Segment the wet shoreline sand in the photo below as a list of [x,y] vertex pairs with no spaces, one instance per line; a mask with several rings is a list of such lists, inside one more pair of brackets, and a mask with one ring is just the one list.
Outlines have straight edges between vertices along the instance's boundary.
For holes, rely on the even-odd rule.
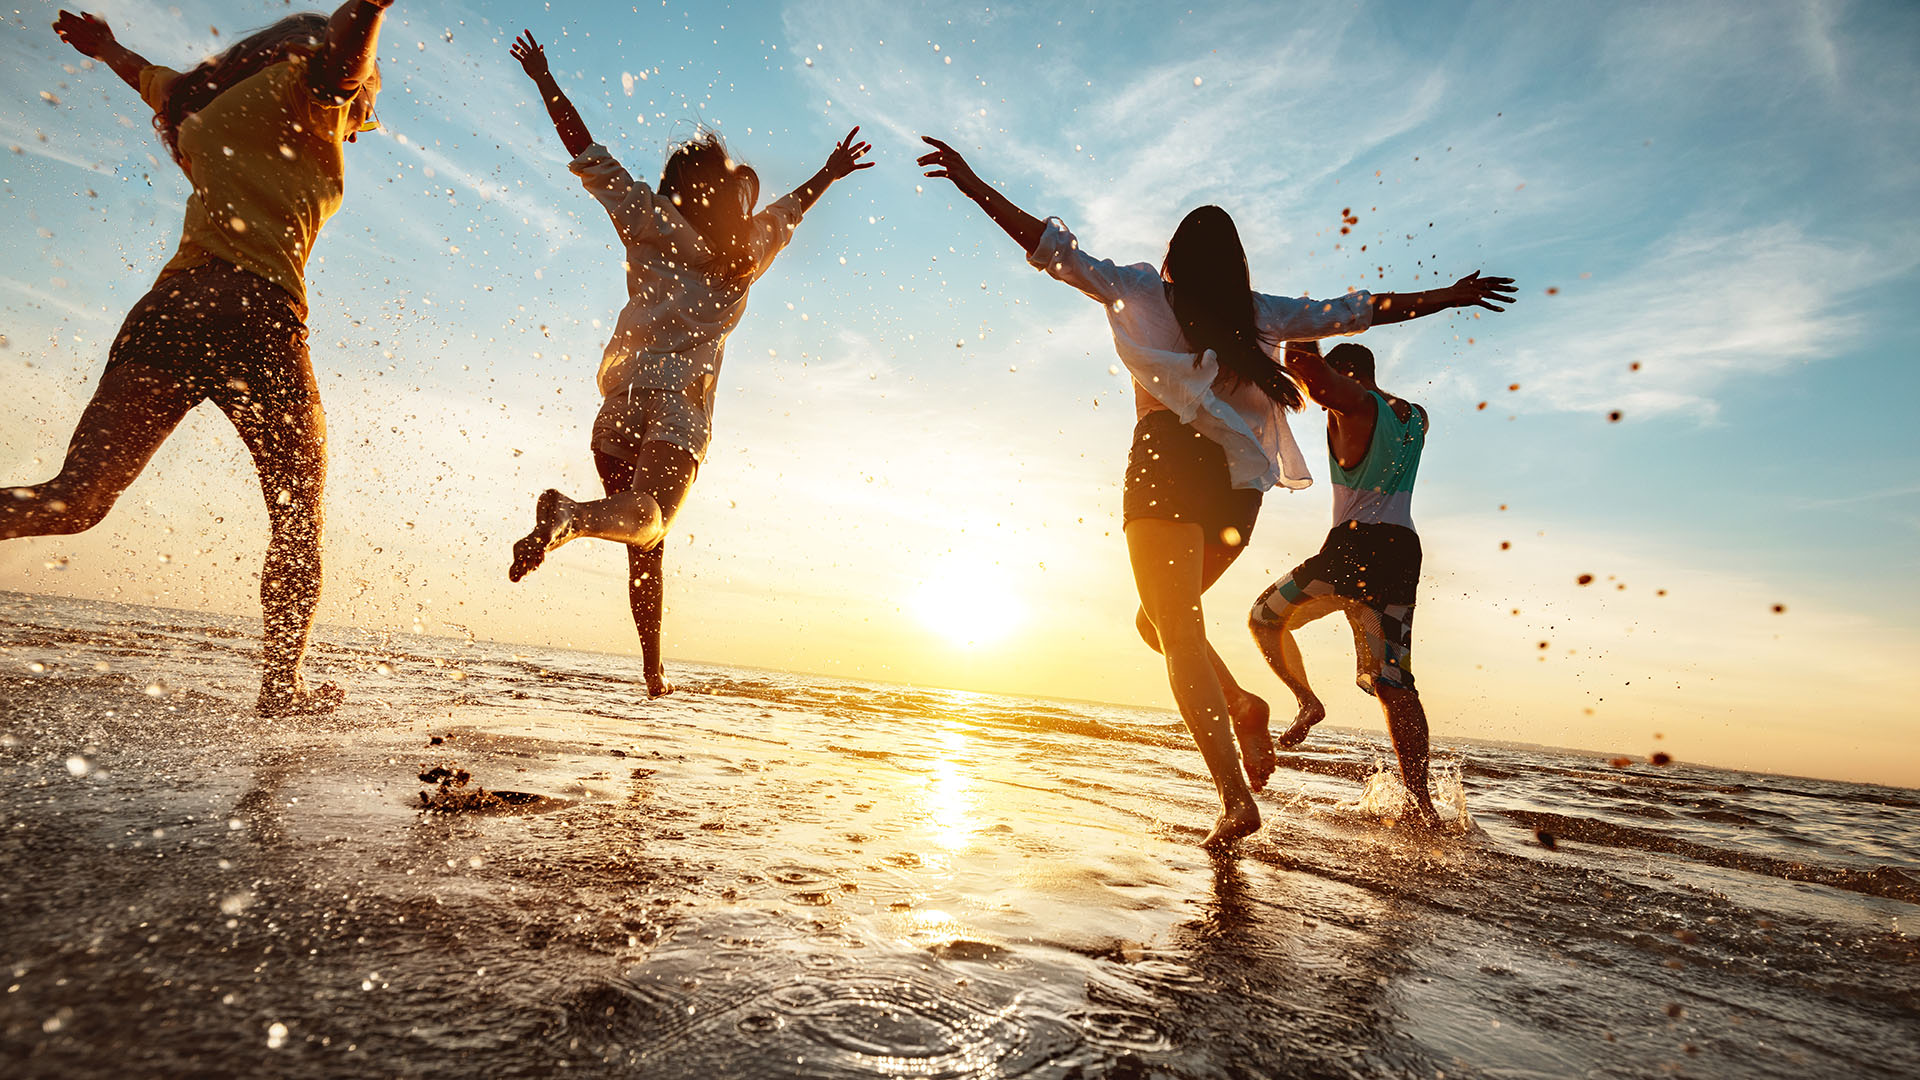
[[[11,1075],[454,1075],[1230,1077],[1239,1076],[1901,1076],[1920,1066],[1910,1035],[1920,1010],[1908,850],[1914,813],[1895,789],[1810,788],[1704,771],[1611,776],[1577,759],[1467,748],[1466,799],[1477,825],[1464,836],[1420,837],[1352,807],[1377,744],[1337,733],[1284,761],[1260,834],[1224,861],[1196,849],[1210,794],[1198,759],[1155,714],[714,669],[690,671],[686,692],[648,706],[594,659],[419,642],[323,641],[316,665],[358,679],[349,707],[332,717],[269,724],[242,712],[249,640],[179,614],[11,597],[0,605],[1,861],[8,918],[0,1038]],[[465,769],[475,785],[534,797],[490,812],[424,813],[422,770]],[[1792,807],[1835,805],[1839,831],[1782,822]],[[1528,815],[1550,815],[1567,839],[1551,852],[1531,840]]]

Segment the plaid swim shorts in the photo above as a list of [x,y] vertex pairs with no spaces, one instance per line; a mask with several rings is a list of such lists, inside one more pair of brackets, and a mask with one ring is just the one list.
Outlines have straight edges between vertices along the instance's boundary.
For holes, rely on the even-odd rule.
[[1354,634],[1358,686],[1371,695],[1378,684],[1410,691],[1416,687],[1411,666],[1411,635],[1415,592],[1422,555],[1417,533],[1397,525],[1366,525],[1348,522],[1331,529],[1323,549],[1265,590],[1254,604],[1249,618],[1257,625],[1290,631],[1336,611],[1344,611]]

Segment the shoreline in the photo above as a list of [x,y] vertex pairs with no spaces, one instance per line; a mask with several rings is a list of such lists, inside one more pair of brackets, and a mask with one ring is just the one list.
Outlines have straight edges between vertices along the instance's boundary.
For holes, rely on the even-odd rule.
[[[714,660],[677,658],[672,662],[701,668],[751,672],[773,676],[796,676],[929,694],[963,694],[1002,700],[1035,700],[1063,706],[1119,708],[1163,715],[1169,724],[1179,725],[1179,713],[1169,706],[984,691],[803,671],[758,667]],[[1650,755],[1479,737],[1438,734],[1435,741],[1476,749],[1482,748],[1570,755],[1604,763],[1621,757],[1632,759],[1635,772],[1622,771],[1622,776],[1657,774],[1662,768],[1651,765]],[[604,657],[625,663],[638,661],[638,653],[577,649],[535,642],[506,641],[432,633],[415,634],[402,630],[376,631],[340,624],[316,624],[315,632],[385,635],[392,639],[415,638],[467,647],[491,646],[502,649],[526,648]],[[1920,806],[1920,787],[1779,772],[1765,772],[1689,760],[1675,763],[1683,768],[1740,777],[1846,784],[1877,789],[1903,796]],[[190,617],[258,624],[258,615],[242,615],[11,589],[0,589],[0,602],[10,595],[23,598],[49,597],[54,599],[173,613]],[[1382,732],[1378,727],[1323,723],[1315,729],[1372,738]],[[349,696],[355,687],[347,685]]]

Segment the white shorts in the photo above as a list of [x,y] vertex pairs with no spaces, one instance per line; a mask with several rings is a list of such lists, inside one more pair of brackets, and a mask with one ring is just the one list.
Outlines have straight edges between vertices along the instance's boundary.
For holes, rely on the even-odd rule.
[[657,441],[679,447],[703,464],[711,436],[712,379],[701,379],[683,390],[632,387],[620,389],[606,397],[592,427],[592,449],[628,461],[638,461],[643,443]]

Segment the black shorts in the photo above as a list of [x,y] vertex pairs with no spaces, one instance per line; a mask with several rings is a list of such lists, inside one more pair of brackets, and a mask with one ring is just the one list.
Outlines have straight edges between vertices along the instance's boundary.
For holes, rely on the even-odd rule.
[[252,273],[218,260],[162,277],[132,308],[110,348],[107,370],[131,361],[163,372],[182,382],[196,400],[212,399],[224,409],[239,401],[270,412],[282,406],[305,405],[318,397],[308,349],[308,332],[301,306],[286,290]]
[[1129,455],[1123,499],[1123,523],[1145,518],[1200,524],[1207,544],[1242,545],[1250,539],[1264,494],[1259,490],[1233,488],[1223,447],[1190,426],[1179,422],[1173,411],[1161,409],[1147,414],[1137,422]]

